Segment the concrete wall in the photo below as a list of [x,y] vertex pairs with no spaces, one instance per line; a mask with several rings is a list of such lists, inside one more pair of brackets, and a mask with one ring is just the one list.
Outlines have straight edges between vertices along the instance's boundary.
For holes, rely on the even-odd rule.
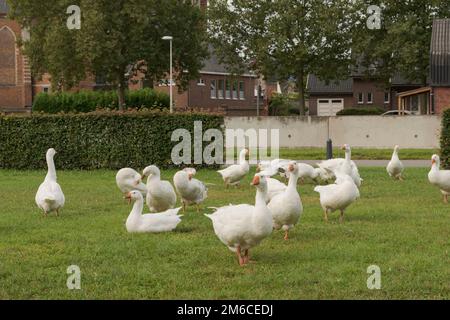
[[280,141],[280,147],[294,148],[299,147],[324,147],[329,136],[333,141],[334,145],[342,145],[346,143],[354,147],[373,148],[391,148],[397,143],[403,148],[439,148],[439,139],[441,127],[441,118],[437,116],[411,116],[397,117],[391,116],[387,117],[375,116],[346,116],[344,117],[242,117],[229,117],[225,118],[226,129],[279,129]]

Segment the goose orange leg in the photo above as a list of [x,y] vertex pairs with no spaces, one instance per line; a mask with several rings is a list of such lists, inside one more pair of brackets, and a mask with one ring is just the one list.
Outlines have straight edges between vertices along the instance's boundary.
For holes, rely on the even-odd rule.
[[237,251],[238,261],[240,266],[244,266],[245,264],[244,258],[242,256],[241,251],[241,247],[239,246],[237,247]]

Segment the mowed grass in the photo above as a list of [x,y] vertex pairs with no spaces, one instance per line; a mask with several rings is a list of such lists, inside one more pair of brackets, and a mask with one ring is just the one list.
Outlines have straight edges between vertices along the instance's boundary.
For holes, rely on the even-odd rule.
[[[251,253],[256,263],[243,268],[239,267],[234,256],[215,236],[211,223],[203,214],[212,211],[205,208],[200,215],[190,208],[175,233],[131,235],[126,232],[124,224],[131,208],[123,199],[115,184],[115,171],[59,172],[59,181],[66,195],[66,205],[60,217],[43,218],[34,203],[35,193],[46,172],[0,171],[0,299],[358,299],[431,299],[450,298],[449,238],[450,230],[450,206],[443,204],[439,191],[427,183],[427,169],[407,169],[405,182],[391,181],[384,169],[364,168],[360,171],[365,180],[361,192],[362,198],[348,209],[345,224],[338,224],[338,213],[332,214],[330,224],[324,223],[318,195],[314,193],[312,184],[299,186],[305,210],[300,223],[291,233],[291,239],[285,243],[282,232],[275,232]],[[207,169],[198,172],[198,178],[212,184],[205,207],[254,202],[255,188],[250,186],[251,174],[239,189],[224,189],[218,174]],[[77,265],[82,269],[81,290],[69,291],[66,286],[67,276],[66,271],[69,265]],[[378,264],[382,273],[382,290],[367,290],[367,267]],[[164,178],[171,179],[175,171],[164,172]]]
[[[326,148],[281,148],[279,153],[281,158],[300,160],[309,160],[324,159],[326,156]],[[352,160],[387,160],[392,158],[393,149],[376,149],[352,148]],[[439,150],[429,149],[401,149],[399,154],[402,160],[430,160],[433,154],[439,153]],[[333,148],[334,157],[344,157],[345,153],[338,147]]]

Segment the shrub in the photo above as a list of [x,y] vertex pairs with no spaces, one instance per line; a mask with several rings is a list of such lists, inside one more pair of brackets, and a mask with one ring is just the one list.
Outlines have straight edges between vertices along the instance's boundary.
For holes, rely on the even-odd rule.
[[282,116],[297,115],[300,113],[299,109],[297,105],[298,103],[298,99],[296,96],[292,95],[274,94],[271,98],[269,105],[269,115],[274,116]]
[[[33,108],[34,112],[56,113],[63,112],[72,112],[83,113],[95,111],[97,109],[118,109],[118,97],[116,91],[81,91],[76,93],[66,92],[50,94],[44,93],[38,94],[34,101]],[[143,90],[127,91],[125,97],[126,106],[140,109],[144,108],[149,109],[157,109],[159,110],[168,109],[170,104],[168,94],[157,92],[151,89],[141,89]]]
[[107,112],[103,110],[91,113],[77,114],[63,114],[53,115],[45,114],[0,116],[0,168],[21,169],[41,169],[46,167],[45,160],[45,151],[52,146],[59,153],[55,158],[57,169],[95,169],[99,168],[118,169],[124,167],[142,168],[152,163],[165,168],[174,166],[171,160],[172,148],[180,142],[171,142],[172,131],[183,128],[191,132],[193,145],[194,121],[202,121],[204,131],[214,127],[222,131],[223,123],[223,117],[218,115],[186,113],[180,114],[171,114],[159,111]]
[[441,144],[441,151],[442,163],[444,168],[450,169],[450,109],[449,109],[444,112],[443,117],[442,123]]
[[380,115],[384,113],[385,111],[384,109],[377,107],[363,107],[359,108],[352,108],[344,109],[338,112],[336,116],[341,116],[360,115]]

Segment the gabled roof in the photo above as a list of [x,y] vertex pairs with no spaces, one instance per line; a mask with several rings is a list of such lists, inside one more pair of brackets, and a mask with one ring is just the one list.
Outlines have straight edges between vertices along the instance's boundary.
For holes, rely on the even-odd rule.
[[320,93],[321,94],[352,94],[353,86],[353,82],[352,77],[344,80],[335,81],[331,81],[328,83],[319,79],[316,75],[312,74],[308,74],[307,89],[310,94]]
[[433,28],[431,44],[431,50],[430,54],[431,58],[430,64],[431,74],[431,84],[434,86],[450,86],[450,19],[436,19],[433,23]]
[[9,12],[9,8],[6,2],[6,0],[0,0],[0,15],[5,14],[7,14]]
[[[227,68],[226,65],[220,63],[218,58],[217,55],[215,55],[213,47],[210,44],[208,49],[210,54],[209,58],[204,60],[203,62],[204,66],[203,67],[200,71],[200,73],[207,74],[228,75],[230,74],[230,72]],[[251,72],[246,70],[241,76],[249,77],[253,77],[257,76],[255,74]]]

